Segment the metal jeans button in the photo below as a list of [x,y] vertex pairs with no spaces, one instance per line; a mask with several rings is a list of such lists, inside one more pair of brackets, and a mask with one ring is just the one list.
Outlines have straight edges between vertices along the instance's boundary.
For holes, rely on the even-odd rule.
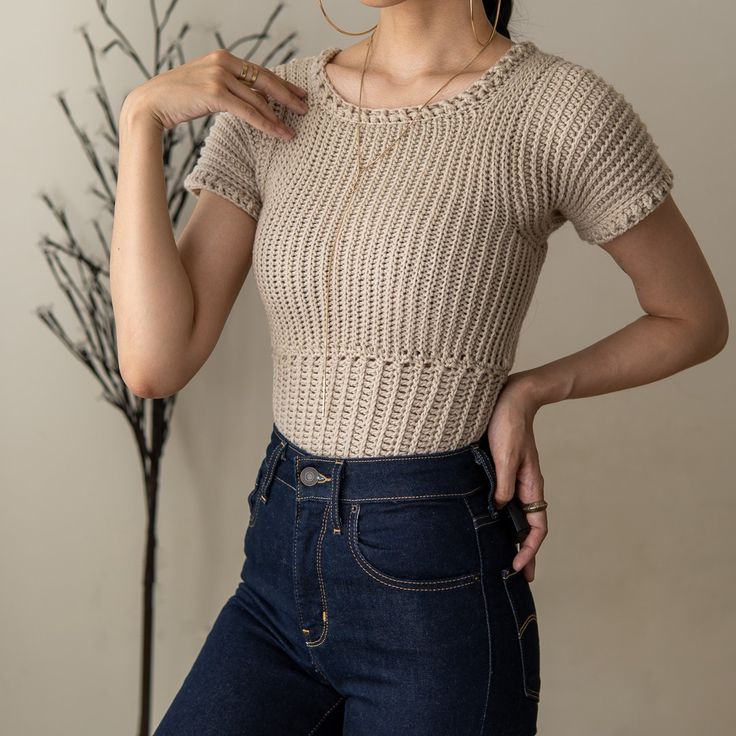
[[306,466],[301,470],[300,475],[300,479],[303,484],[307,486],[313,486],[318,482],[321,475],[314,467],[310,466]]

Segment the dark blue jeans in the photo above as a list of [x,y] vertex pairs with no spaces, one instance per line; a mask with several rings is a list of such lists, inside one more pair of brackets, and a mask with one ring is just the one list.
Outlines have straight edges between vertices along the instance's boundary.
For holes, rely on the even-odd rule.
[[244,542],[245,559],[238,586],[217,617],[195,662],[153,736],[398,736],[530,736],[535,735],[540,686],[538,622],[529,582],[510,567],[517,550],[512,524],[505,511],[494,507],[495,472],[486,437],[454,451],[383,457],[340,458],[315,456],[297,447],[275,426],[247,501],[250,515]]

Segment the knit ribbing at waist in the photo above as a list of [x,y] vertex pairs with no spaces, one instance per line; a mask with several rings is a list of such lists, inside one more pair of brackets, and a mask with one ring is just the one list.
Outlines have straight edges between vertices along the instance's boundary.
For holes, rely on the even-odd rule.
[[[487,425],[497,396],[504,384],[509,371],[508,367],[472,362],[466,358],[430,359],[426,356],[386,355],[351,353],[328,354],[326,362],[320,352],[288,351],[272,350],[273,368],[273,412],[275,422],[296,444],[313,453],[346,457],[389,455],[453,450],[478,439]],[[328,412],[324,418],[320,412],[323,372],[325,364],[329,379]]]

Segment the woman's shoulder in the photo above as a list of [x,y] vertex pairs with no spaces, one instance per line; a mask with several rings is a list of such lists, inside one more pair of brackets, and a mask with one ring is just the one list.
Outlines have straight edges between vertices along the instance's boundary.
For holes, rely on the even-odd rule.
[[646,129],[646,125],[624,91],[597,69],[583,62],[552,50],[539,48],[531,63],[526,66],[516,90],[526,96],[523,111],[527,118],[529,128],[537,128],[538,139],[568,135],[575,141],[592,136],[596,132],[610,132],[611,128],[626,122],[639,129]]
[[313,67],[318,57],[326,50],[322,50],[311,54],[302,54],[290,57],[288,60],[275,64],[265,66],[271,71],[285,80],[306,88],[307,83],[311,77],[313,71]]
[[548,47],[541,47],[537,45],[529,63],[524,68],[526,73],[522,82],[532,86],[536,86],[539,93],[535,98],[542,104],[553,104],[593,96],[619,92],[614,86],[602,73],[588,65],[568,55],[553,50]]

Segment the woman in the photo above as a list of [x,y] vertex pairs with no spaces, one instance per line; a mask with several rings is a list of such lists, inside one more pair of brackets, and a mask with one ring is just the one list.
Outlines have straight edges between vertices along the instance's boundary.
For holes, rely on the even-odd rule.
[[[673,175],[640,118],[623,96],[592,70],[507,36],[511,3],[422,0],[362,0],[381,11],[368,39],[263,69],[219,50],[156,77],[130,93],[121,112],[120,165],[111,268],[121,372],[136,395],[167,396],[183,388],[211,353],[252,262],[272,333],[274,425],[251,493],[241,582],[218,616],[192,669],[156,731],[157,736],[219,734],[385,734],[529,736],[535,734],[540,694],[539,632],[531,586],[539,547],[547,532],[546,506],[532,424],[543,404],[624,389],[662,378],[718,354],[727,339],[727,320],[718,288],[691,232],[672,199]],[[569,219],[583,240],[603,247],[632,279],[645,315],[584,350],[533,369],[510,374],[519,332],[547,250],[547,237]],[[161,131],[213,111],[219,113],[185,186],[199,198],[179,241],[174,241],[163,182]]]

